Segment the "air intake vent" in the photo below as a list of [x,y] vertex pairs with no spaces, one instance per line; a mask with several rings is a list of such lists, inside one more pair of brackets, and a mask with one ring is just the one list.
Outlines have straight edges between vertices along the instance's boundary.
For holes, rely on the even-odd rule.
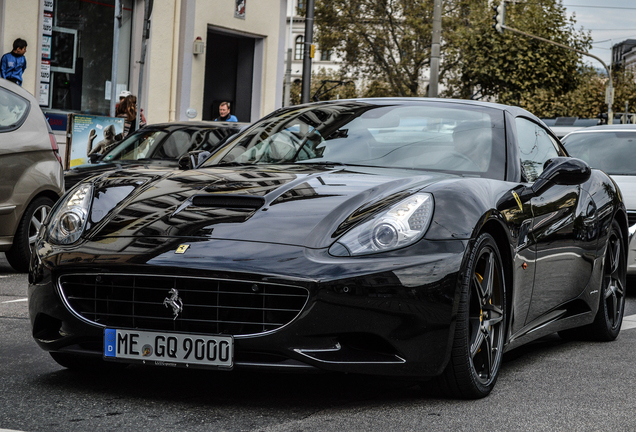
[[[191,277],[118,274],[66,274],[59,277],[59,287],[69,307],[77,314],[89,321],[105,326],[132,328],[159,331],[179,331],[195,333],[240,335],[259,334],[275,330],[289,323],[300,313],[308,300],[308,291],[300,287],[268,283]],[[175,294],[182,303],[182,309],[175,318],[173,308],[166,307],[166,302]]]
[[197,195],[192,198],[192,204],[197,207],[217,208],[238,209],[251,209],[255,210],[258,209],[264,205],[265,201],[263,197],[238,195]]

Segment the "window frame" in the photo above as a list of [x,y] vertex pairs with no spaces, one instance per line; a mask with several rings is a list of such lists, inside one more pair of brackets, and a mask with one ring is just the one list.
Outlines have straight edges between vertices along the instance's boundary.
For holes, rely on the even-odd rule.
[[26,108],[18,121],[10,125],[4,126],[0,126],[0,133],[5,133],[13,131],[19,129],[26,121],[30,114],[31,108],[31,104],[29,100],[17,94],[10,90],[0,86],[0,92],[3,92],[9,95],[9,97],[13,97],[17,98],[21,100],[26,104]]

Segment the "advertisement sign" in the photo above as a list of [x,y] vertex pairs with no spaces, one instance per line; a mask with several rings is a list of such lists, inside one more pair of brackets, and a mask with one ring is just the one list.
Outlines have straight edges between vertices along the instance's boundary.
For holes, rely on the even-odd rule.
[[69,114],[64,113],[48,112],[45,111],[44,113],[47,120],[50,126],[53,131],[62,131],[66,132],[67,130],[68,120]]
[[68,127],[69,137],[67,142],[66,163],[66,169],[88,163],[88,155],[93,152],[102,154],[117,142],[118,135],[123,133],[124,125],[124,118],[118,118],[99,116],[71,114]]
[[44,13],[43,22],[43,35],[52,35],[53,29],[53,15],[50,13],[46,12]]
[[241,19],[245,19],[246,0],[235,0],[235,8],[234,17],[237,18]]
[[51,73],[50,61],[45,60],[41,60],[41,83],[49,83],[50,81],[50,71]]
[[44,83],[40,83],[39,101],[39,105],[42,106],[48,106],[49,100],[49,96],[50,84]]

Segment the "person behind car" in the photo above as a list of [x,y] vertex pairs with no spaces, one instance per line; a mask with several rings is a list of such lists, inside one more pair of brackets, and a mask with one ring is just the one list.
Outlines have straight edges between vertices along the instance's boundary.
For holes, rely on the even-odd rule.
[[[138,129],[136,124],[137,120],[137,97],[134,95],[130,95],[122,100],[116,113],[116,117],[122,117],[125,119],[123,135],[124,139]],[[142,113],[139,128],[144,127],[146,124],[145,118]]]
[[221,102],[220,106],[219,107],[219,111],[220,117],[216,118],[215,121],[237,122],[237,118],[233,115],[230,112],[230,103],[228,102]]

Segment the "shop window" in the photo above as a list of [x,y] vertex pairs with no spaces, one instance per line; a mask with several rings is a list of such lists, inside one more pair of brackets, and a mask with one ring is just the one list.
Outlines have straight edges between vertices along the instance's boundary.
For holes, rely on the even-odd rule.
[[[42,52],[44,59],[49,54],[50,66],[50,88],[47,107],[52,109],[98,115],[108,115],[110,106],[110,85],[112,69],[113,39],[115,0],[100,0],[99,2],[86,0],[56,0],[54,4],[53,17],[53,30],[50,39],[50,54]],[[129,90],[130,54],[133,0],[121,0],[123,7],[122,25],[120,29],[118,52],[118,72],[117,95],[122,90]]]

